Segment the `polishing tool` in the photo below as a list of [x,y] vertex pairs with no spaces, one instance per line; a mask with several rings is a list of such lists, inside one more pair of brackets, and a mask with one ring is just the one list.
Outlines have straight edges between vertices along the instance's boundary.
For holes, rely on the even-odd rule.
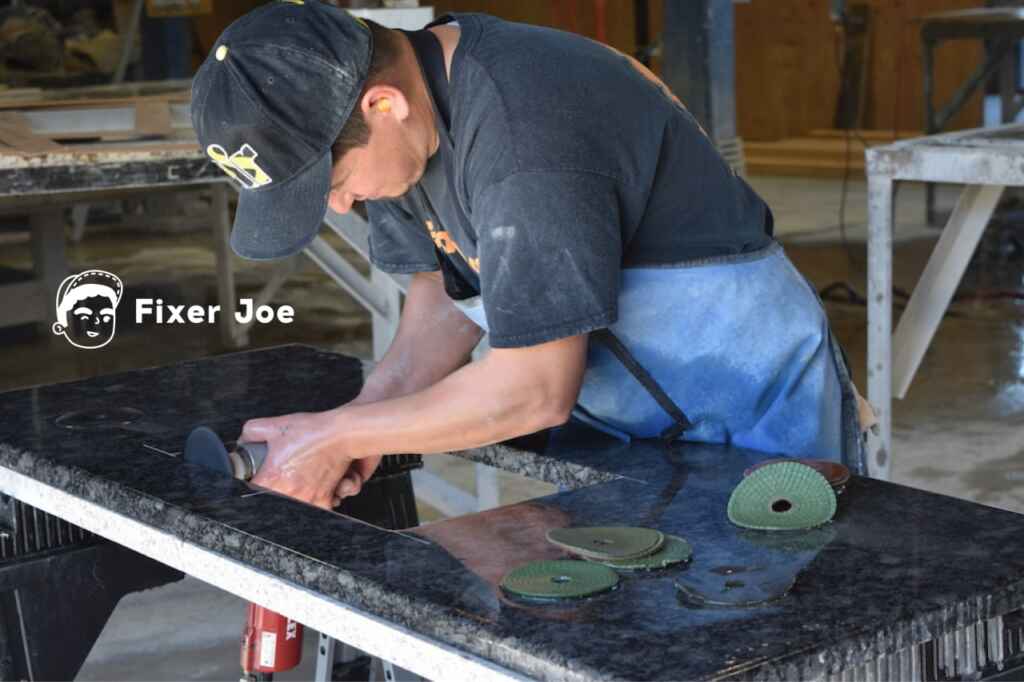
[[642,527],[612,526],[608,527],[583,527],[555,528],[548,531],[547,538],[549,542],[570,552],[589,559],[598,561],[631,559],[649,555],[660,549],[665,539],[663,534],[656,530]]
[[[303,626],[292,619],[255,604],[249,604],[241,646],[241,664],[243,672],[242,681],[271,680],[274,672],[283,672],[297,667],[302,659]],[[183,460],[223,474],[247,481],[252,479],[266,458],[269,446],[264,442],[237,443],[230,452],[214,431],[202,425],[194,429],[186,439]]]
[[528,563],[518,567],[506,574],[501,583],[501,587],[507,592],[516,596],[539,599],[570,599],[587,597],[613,588],[618,584],[619,579],[615,571],[599,564],[573,560],[543,560]]
[[836,510],[836,496],[832,487],[823,475],[811,467],[796,461],[785,461],[766,465],[752,472],[734,489],[727,506],[728,519],[740,527],[762,530],[782,530],[807,529],[822,525],[832,519]]
[[615,569],[634,570],[654,570],[689,561],[692,556],[692,548],[686,540],[676,536],[664,535],[664,543],[661,548],[651,554],[637,558],[620,560],[603,560],[598,562]]
[[748,468],[744,472],[744,476],[748,476],[754,471],[766,465],[782,462],[791,461],[799,462],[815,469],[825,477],[838,495],[843,491],[851,476],[849,468],[840,463],[828,460],[812,459],[774,458],[763,461]]
[[217,434],[208,427],[201,426],[194,429],[187,438],[184,451],[183,460],[246,481],[252,479],[267,456],[268,448],[266,442],[244,443],[237,443],[230,453]]

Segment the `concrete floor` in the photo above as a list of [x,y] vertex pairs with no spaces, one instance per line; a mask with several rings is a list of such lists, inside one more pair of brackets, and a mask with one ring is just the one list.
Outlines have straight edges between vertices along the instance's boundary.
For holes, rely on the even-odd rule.
[[[1024,256],[1011,244],[1012,227],[990,231],[960,291],[978,294],[956,304],[943,323],[906,400],[894,404],[894,481],[1024,513],[1024,353],[1024,312],[1015,298],[991,298],[992,292],[1023,292]],[[87,680],[237,679],[238,639],[245,608],[241,601],[193,580],[124,599],[79,676]],[[865,294],[865,182],[848,183],[844,231],[838,229],[841,184],[836,180],[756,177],[750,181],[774,209],[778,233],[795,263],[820,289],[833,282],[847,282],[861,295]],[[215,296],[212,244],[208,232],[91,229],[82,243],[68,247],[73,270],[96,266],[117,272],[127,283],[181,303],[212,303]],[[212,327],[188,327],[118,331],[118,353],[78,353],[66,365],[52,362],[57,337],[0,329],[4,358],[0,371],[0,390],[83,377],[226,352]],[[369,352],[369,317],[311,264],[286,285],[276,301],[296,306],[295,324],[263,327],[253,335],[253,348],[298,340],[365,357]],[[909,291],[922,269],[938,232],[923,226],[923,192],[919,186],[906,186],[900,190],[897,207],[896,287]],[[848,352],[858,384],[864,388],[866,309],[857,303],[826,302],[835,332]],[[439,458],[429,462],[430,469],[472,493],[472,466]],[[0,267],[26,267],[29,261],[28,243],[0,233]],[[502,503],[548,493],[551,489],[516,477],[502,476]],[[251,292],[266,276],[266,267],[238,260],[241,297]],[[301,669],[279,679],[309,679],[313,666],[312,646]],[[437,511],[421,505],[424,521],[441,517]],[[946,188],[940,202],[949,207],[957,193]]]

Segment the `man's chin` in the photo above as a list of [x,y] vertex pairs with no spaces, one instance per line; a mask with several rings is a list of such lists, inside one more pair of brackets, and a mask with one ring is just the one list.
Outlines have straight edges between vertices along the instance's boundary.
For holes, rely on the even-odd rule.
[[380,197],[381,198],[396,199],[401,198],[408,194],[416,183],[412,181],[412,183],[407,184],[399,190],[395,190],[394,192],[390,192]]

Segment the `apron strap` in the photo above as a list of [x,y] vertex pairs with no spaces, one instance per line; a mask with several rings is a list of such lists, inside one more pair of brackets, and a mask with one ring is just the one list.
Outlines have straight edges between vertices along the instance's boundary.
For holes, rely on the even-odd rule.
[[617,336],[608,328],[592,331],[590,337],[608,349],[672,419],[674,423],[668,427],[660,434],[660,438],[668,442],[674,441],[680,434],[693,427],[692,423],[656,381],[634,357]]

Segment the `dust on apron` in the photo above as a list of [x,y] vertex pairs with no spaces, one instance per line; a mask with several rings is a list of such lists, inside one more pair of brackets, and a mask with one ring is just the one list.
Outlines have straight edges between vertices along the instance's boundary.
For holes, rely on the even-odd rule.
[[[856,402],[844,360],[832,336],[825,313],[816,294],[776,242],[761,251],[665,267],[623,268],[618,320],[611,328],[591,333],[586,369],[574,416],[589,425],[626,440],[635,437],[731,444],[764,452],[841,461],[857,473],[863,471]],[[467,316],[486,330],[488,325],[480,296],[455,302]]]

